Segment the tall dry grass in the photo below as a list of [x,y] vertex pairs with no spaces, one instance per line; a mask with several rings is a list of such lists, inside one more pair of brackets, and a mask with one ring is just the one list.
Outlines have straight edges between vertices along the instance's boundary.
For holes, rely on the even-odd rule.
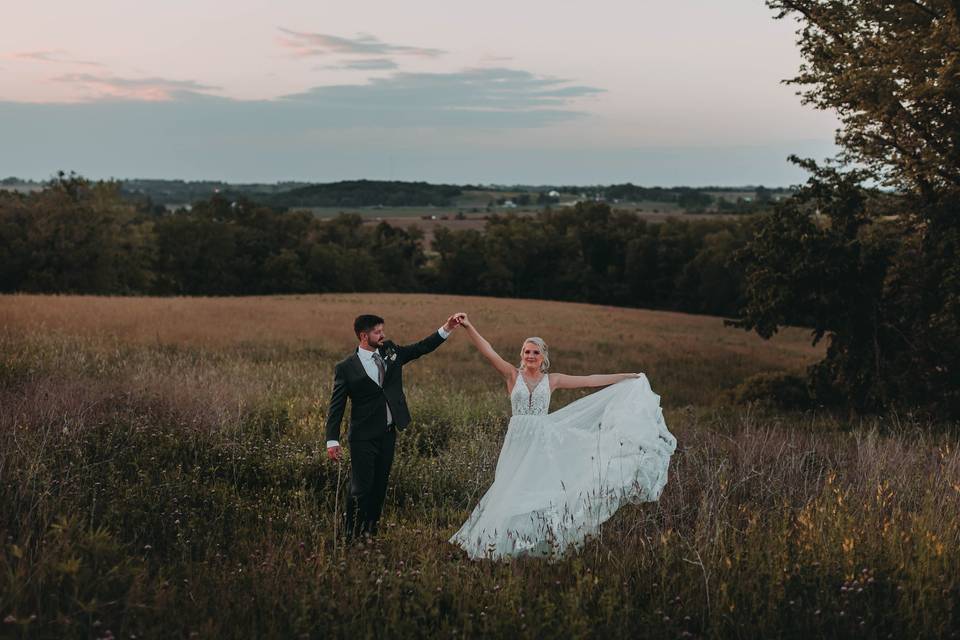
[[[358,313],[371,312],[385,316],[388,336],[401,343],[417,340],[440,325],[452,312],[464,309],[499,352],[509,359],[517,357],[524,338],[539,334],[550,346],[554,369],[562,372],[645,371],[668,405],[705,404],[752,373],[763,371],[799,371],[819,358],[823,349],[810,346],[807,331],[789,328],[770,342],[745,332],[724,328],[721,318],[557,302],[406,294],[353,294],[341,295],[240,298],[124,298],[65,296],[0,296],[0,325],[12,334],[45,345],[41,348],[71,350],[91,340],[100,346],[64,357],[81,358],[94,351],[100,360],[136,358],[134,348],[153,347],[140,358],[150,365],[159,353],[203,353],[208,358],[241,353],[245,362],[269,361],[278,365],[291,360],[315,362],[326,383],[333,363],[355,347],[351,321]],[[473,393],[478,385],[489,391],[501,384],[463,336],[456,336],[440,351],[410,369],[414,387],[439,383]],[[65,340],[51,343],[51,336],[62,336]]]
[[[261,299],[137,299],[17,296],[0,298],[0,628],[3,637],[321,637],[446,636],[575,637],[952,637],[960,625],[960,459],[956,430],[895,415],[849,423],[826,415],[765,413],[728,404],[725,391],[756,371],[797,370],[819,357],[794,330],[769,344],[723,326],[719,319],[533,301],[360,295]],[[559,561],[471,562],[446,542],[490,483],[510,410],[502,385],[460,336],[408,369],[407,390],[416,422],[400,441],[381,539],[346,550],[333,534],[346,479],[323,455],[323,429],[332,363],[352,347],[351,319],[362,310],[383,313],[389,334],[400,342],[418,338],[462,308],[506,355],[533,332],[550,342],[557,369],[573,372],[645,370],[667,407],[667,421],[680,443],[661,502],[622,509],[580,553]],[[567,392],[556,399],[561,405],[579,395]]]

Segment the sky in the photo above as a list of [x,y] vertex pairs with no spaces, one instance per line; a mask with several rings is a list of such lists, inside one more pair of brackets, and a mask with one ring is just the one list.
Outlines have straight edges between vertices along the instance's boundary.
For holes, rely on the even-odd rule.
[[162,2],[36,0],[3,7],[0,22],[0,176],[46,179],[61,169],[93,178],[172,178],[239,182],[328,181],[363,178],[482,184],[605,184],[627,182],[645,186],[786,185],[802,182],[805,175],[785,159],[790,153],[820,159],[834,154],[835,115],[802,105],[795,88],[780,81],[793,76],[801,63],[792,21],[775,20],[761,0],[594,0],[588,4],[551,0],[488,0],[478,3],[421,0],[336,3],[325,0],[169,0]]

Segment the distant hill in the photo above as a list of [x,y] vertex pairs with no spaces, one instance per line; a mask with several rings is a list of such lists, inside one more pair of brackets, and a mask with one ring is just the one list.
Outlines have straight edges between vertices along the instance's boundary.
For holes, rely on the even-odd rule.
[[[243,198],[278,209],[303,208],[435,207],[500,205],[507,201],[519,206],[556,204],[587,200],[620,203],[662,203],[688,211],[717,210],[730,213],[748,213],[770,202],[789,196],[791,190],[758,186],[729,187],[701,186],[644,187],[630,183],[603,185],[469,185],[433,184],[422,181],[351,180],[327,183],[288,181],[273,183],[234,183],[206,180],[137,179],[118,180],[122,194],[128,199],[161,210],[206,200],[216,194],[233,199]],[[42,189],[48,183],[10,177],[0,180],[0,190],[27,192]]]
[[360,207],[383,206],[387,207],[410,206],[448,206],[453,204],[453,199],[462,194],[462,188],[454,185],[436,185],[423,182],[356,180],[306,186],[279,193],[267,195],[253,195],[252,199],[271,206],[288,208],[297,207]]
[[129,179],[120,181],[122,194],[135,198],[148,198],[154,203],[166,205],[174,205],[189,204],[210,198],[214,194],[231,194],[258,200],[264,197],[311,185],[305,182],[280,182],[272,184],[262,183],[234,184],[221,181],[195,181],[152,179]]

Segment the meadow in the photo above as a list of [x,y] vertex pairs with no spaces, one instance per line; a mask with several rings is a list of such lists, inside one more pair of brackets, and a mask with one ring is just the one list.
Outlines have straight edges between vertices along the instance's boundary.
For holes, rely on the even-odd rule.
[[[0,295],[0,637],[99,638],[208,637],[349,638],[365,637],[842,638],[956,637],[960,631],[960,457],[957,428],[906,415],[858,417],[786,412],[733,402],[732,390],[757,372],[799,372],[823,355],[802,329],[787,330],[770,341],[724,326],[720,318],[566,303],[422,295],[352,294],[250,298],[126,298]],[[460,335],[404,371],[414,423],[400,439],[380,538],[345,548],[335,526],[343,507],[348,470],[326,460],[323,429],[334,363],[353,349],[352,317],[374,311],[387,317],[387,336],[401,343],[420,339],[461,309],[508,359],[532,333],[549,342],[554,370],[569,373],[644,371],[662,400],[668,425],[679,441],[661,501],[622,509],[581,552],[555,561],[473,562],[447,542],[490,483],[510,410],[503,383]],[[555,393],[554,409],[584,392]]]

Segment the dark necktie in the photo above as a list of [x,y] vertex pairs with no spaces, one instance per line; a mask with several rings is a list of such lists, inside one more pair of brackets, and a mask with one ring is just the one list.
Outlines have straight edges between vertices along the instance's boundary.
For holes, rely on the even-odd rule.
[[375,352],[372,357],[373,360],[378,370],[378,384],[382,387],[384,382],[385,372],[384,362],[382,358],[379,353]]

